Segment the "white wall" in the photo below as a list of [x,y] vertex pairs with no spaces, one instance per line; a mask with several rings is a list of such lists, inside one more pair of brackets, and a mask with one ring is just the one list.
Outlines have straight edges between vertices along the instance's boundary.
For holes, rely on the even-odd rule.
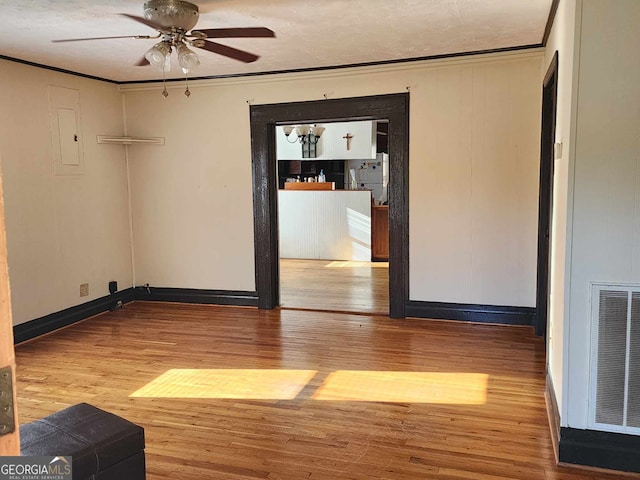
[[590,282],[640,283],[640,57],[637,52],[640,41],[640,3],[636,0],[591,0],[577,3],[581,14],[581,25],[575,154],[575,175],[573,208],[570,289],[570,309],[564,336],[569,335],[566,361],[570,367],[565,381],[568,427],[585,428],[587,424],[590,348]]
[[[126,171],[123,146],[97,145],[95,138],[97,134],[121,134],[123,127],[121,96],[115,85],[0,60],[0,151],[2,158],[8,252],[14,325],[109,294],[108,281],[118,280],[120,290],[132,286]],[[82,175],[54,176],[48,93],[48,85],[78,89],[80,94],[85,169]],[[89,297],[79,297],[80,283],[89,283]]]
[[352,97],[410,91],[410,299],[524,306],[535,305],[537,194],[540,116],[541,51],[387,66],[194,83],[188,100],[182,94],[183,85],[170,85],[170,96],[164,100],[157,85],[124,86],[129,134],[166,137],[166,147],[130,149],[136,281],[157,286],[251,290],[255,289],[249,114],[248,102],[263,104],[322,99],[330,91],[330,97]]
[[564,394],[565,368],[568,366],[564,357],[565,341],[569,339],[565,334],[565,318],[569,313],[570,288],[565,287],[570,272],[571,222],[572,208],[575,128],[575,105],[577,97],[575,85],[578,75],[574,71],[578,65],[575,55],[579,48],[579,41],[575,40],[579,32],[579,25],[576,29],[576,0],[562,0],[559,5],[546,47],[543,72],[547,72],[556,51],[558,52],[558,85],[555,141],[562,144],[562,155],[555,159],[552,216],[549,319],[548,338],[548,372],[552,380],[561,414],[561,424],[566,427],[567,407]]
[[126,112],[129,135],[165,137],[165,146],[139,146],[129,149],[136,284],[148,283],[152,286],[234,290],[255,290],[253,240],[253,224],[249,114],[246,93],[241,85],[224,88],[200,88],[190,83],[192,95],[187,99],[180,90],[172,90],[166,99],[156,90],[126,94]]
[[480,62],[425,70],[419,89],[412,89],[410,156],[410,297],[414,300],[534,307],[535,303],[537,213],[539,165],[541,59],[535,57],[511,62]]
[[[411,299],[529,306],[534,302],[535,262],[535,237],[521,232],[535,232],[535,189],[538,157],[540,53],[530,52],[473,58],[325,72],[203,82],[192,86],[192,98],[182,96],[182,86],[171,86],[169,98],[163,99],[157,86],[125,86],[127,129],[130,135],[165,136],[166,146],[129,146],[136,282],[162,286],[241,290],[255,290],[253,255],[253,218],[248,102],[269,103],[321,99],[327,91],[337,98],[411,91],[410,203]],[[27,321],[107,294],[107,281],[117,280],[121,289],[133,285],[129,238],[126,163],[123,146],[95,144],[97,134],[120,134],[124,131],[120,95],[113,85],[4,61],[0,65],[1,94],[0,140],[6,189],[7,226],[15,324]],[[53,174],[47,87],[51,84],[80,90],[85,166],[84,175],[58,176]],[[474,101],[458,103],[476,129],[461,130],[451,109],[458,94]],[[79,297],[79,283],[90,283],[90,297]],[[444,245],[442,232],[449,232],[450,243]]]

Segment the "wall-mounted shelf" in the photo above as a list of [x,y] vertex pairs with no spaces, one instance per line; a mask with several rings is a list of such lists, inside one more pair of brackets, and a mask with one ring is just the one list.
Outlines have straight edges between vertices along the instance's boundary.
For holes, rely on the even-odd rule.
[[137,137],[121,136],[117,136],[97,135],[97,144],[116,144],[127,145],[138,144],[161,145],[161,146],[165,144],[165,140],[164,137]]

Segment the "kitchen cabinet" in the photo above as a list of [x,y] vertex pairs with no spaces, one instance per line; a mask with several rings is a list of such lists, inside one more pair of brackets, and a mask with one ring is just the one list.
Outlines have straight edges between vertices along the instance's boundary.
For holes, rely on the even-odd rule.
[[299,178],[302,182],[308,177],[317,177],[322,170],[325,175],[326,182],[334,182],[336,189],[344,190],[345,180],[345,162],[341,160],[278,160],[278,177],[279,189],[283,189],[287,178]]
[[[370,121],[357,121],[316,124],[326,128],[316,146],[316,159],[321,160],[346,159],[376,159],[376,143],[377,133],[376,122]],[[276,127],[277,160],[303,160],[302,145],[298,142],[290,143],[285,136],[281,127]],[[288,138],[293,139],[295,135],[295,131]],[[305,162],[313,159],[304,159]],[[349,144],[347,149],[347,139]]]
[[371,206],[371,261],[388,261],[389,257],[389,230],[388,209],[388,205],[383,205],[379,206]]

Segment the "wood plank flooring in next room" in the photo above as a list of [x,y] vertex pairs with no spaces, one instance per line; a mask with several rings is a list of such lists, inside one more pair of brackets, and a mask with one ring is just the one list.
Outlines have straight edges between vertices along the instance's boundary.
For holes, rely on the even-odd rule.
[[544,401],[545,355],[542,341],[528,328],[471,324],[293,310],[260,311],[252,308],[134,302],[118,309],[17,347],[17,381],[20,422],[32,421],[79,402],[87,402],[132,420],[146,429],[147,480],[257,480],[414,480],[608,480],[640,478],[555,466]]
[[295,308],[315,310],[385,314],[389,312],[388,262],[369,262],[295,259],[280,259],[280,303],[283,308]]

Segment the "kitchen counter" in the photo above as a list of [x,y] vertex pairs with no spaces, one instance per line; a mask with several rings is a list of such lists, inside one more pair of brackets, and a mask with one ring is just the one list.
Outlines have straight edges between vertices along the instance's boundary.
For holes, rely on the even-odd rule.
[[280,257],[287,258],[366,261],[371,261],[371,192],[367,190],[353,191],[349,190],[315,191],[278,190],[278,201]]
[[304,191],[313,190],[335,190],[335,182],[285,182],[284,187],[285,190],[306,190]]

